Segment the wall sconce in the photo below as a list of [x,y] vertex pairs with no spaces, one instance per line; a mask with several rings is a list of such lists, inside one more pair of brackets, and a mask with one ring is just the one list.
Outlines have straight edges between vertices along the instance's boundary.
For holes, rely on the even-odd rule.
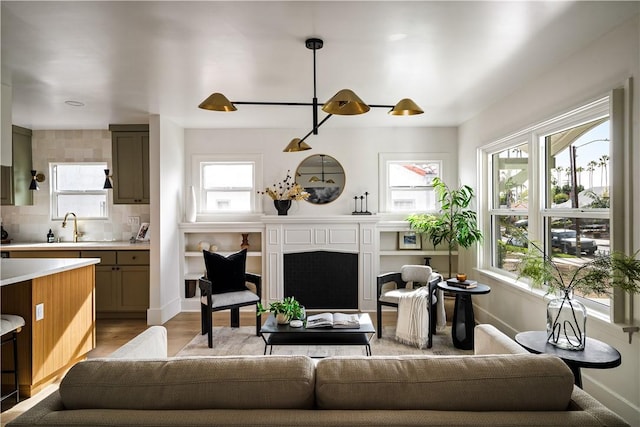
[[32,179],[30,184],[29,186],[29,190],[39,190],[39,185],[37,184],[45,181],[45,175],[41,173],[37,173],[37,171],[35,170],[31,170]]
[[105,180],[104,184],[103,189],[111,189],[113,188],[111,180],[112,177],[113,176],[109,174],[110,170],[108,169],[104,169],[105,176]]

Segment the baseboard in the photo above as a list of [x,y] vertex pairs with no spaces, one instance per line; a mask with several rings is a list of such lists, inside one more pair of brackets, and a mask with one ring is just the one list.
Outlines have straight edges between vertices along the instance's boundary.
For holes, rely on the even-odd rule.
[[147,325],[161,325],[163,324],[181,312],[181,302],[179,297],[174,299],[160,308],[149,308],[147,311]]

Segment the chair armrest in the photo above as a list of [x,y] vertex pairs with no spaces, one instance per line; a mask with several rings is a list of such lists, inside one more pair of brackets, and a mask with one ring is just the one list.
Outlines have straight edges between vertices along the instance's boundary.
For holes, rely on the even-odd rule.
[[254,284],[256,288],[256,292],[257,296],[261,298],[261,275],[256,274],[247,272],[245,274],[245,280],[250,283]]
[[199,286],[201,293],[202,296],[206,296],[211,294],[212,292],[212,282],[207,279],[203,277],[202,276],[199,280]]
[[406,288],[406,282],[402,281],[400,272],[390,272],[388,273],[381,274],[377,276],[377,295],[378,299],[381,296],[383,287],[386,283],[395,282],[398,288]]

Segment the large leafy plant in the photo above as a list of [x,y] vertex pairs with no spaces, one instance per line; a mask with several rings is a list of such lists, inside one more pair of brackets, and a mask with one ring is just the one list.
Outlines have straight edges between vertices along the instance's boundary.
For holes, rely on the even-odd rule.
[[447,244],[449,267],[449,277],[452,273],[452,251],[458,247],[468,248],[481,241],[483,236],[477,224],[477,215],[475,211],[468,208],[474,196],[474,191],[470,186],[464,185],[456,189],[452,189],[443,181],[439,178],[434,178],[433,183],[440,209],[439,214],[412,214],[407,219],[412,229],[427,235],[434,247],[443,243]]
[[275,315],[279,313],[283,314],[289,319],[294,319],[301,318],[303,313],[303,308],[300,304],[293,296],[287,297],[279,301],[275,301],[270,304],[268,309],[264,308],[261,302],[258,302],[258,314],[262,314],[267,312],[271,312]]

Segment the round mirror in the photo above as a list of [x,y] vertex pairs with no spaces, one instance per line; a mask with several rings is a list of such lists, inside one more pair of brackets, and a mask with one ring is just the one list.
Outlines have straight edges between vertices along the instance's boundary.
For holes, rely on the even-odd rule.
[[309,156],[303,160],[298,167],[296,171],[296,182],[302,186],[310,195],[307,201],[314,204],[324,204],[329,203],[338,198],[344,189],[345,181],[345,174],[343,169],[339,162],[331,156],[323,154]]

